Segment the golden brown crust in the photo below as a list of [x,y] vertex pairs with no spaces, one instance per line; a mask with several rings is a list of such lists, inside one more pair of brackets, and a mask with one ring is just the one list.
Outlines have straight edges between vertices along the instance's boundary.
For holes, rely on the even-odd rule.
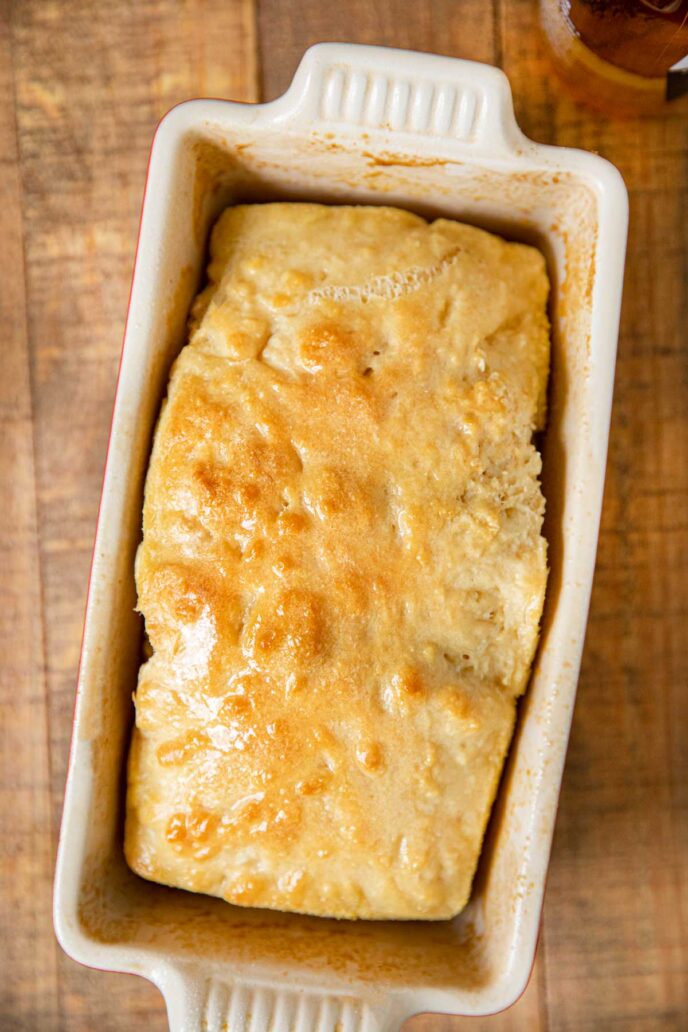
[[274,204],[225,211],[212,234],[210,284],[195,304],[192,337],[175,364],[155,439],[146,488],[144,538],[136,560],[139,603],[155,655],[141,668],[129,778],[125,853],[132,868],[146,877],[246,904],[344,917],[445,919],[465,906],[514,718],[515,699],[524,688],[535,647],[547,576],[538,457],[530,437],[542,425],[548,361],[547,280],[540,253],[446,219],[431,224],[397,209]]

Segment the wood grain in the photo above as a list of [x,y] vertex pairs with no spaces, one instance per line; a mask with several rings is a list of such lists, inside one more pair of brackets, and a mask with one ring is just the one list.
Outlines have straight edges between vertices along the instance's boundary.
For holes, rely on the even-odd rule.
[[57,950],[51,930],[51,890],[53,854],[50,820],[49,767],[39,552],[36,513],[33,427],[27,340],[21,186],[18,169],[11,54],[6,23],[0,26],[0,235],[3,251],[2,284],[0,291],[0,318],[4,336],[0,353],[0,465],[5,503],[0,529],[0,561],[2,568],[2,618],[0,622],[0,712],[2,723],[0,742],[0,934],[3,945],[3,969],[11,976],[3,981],[2,1012],[12,1016],[12,1029],[33,1029],[56,1018]]
[[519,122],[538,141],[597,150],[620,167],[631,191],[631,230],[606,496],[589,630],[535,971],[524,997],[508,1013],[480,1020],[422,1016],[407,1023],[408,1032],[487,1032],[685,1029],[688,1006],[688,681],[684,641],[688,610],[688,310],[688,106],[681,100],[656,119],[608,120],[570,100],[554,75],[538,25],[537,0],[381,0],[376,4],[345,0],[333,6],[317,0],[178,0],[0,1],[0,308],[5,332],[0,355],[0,476],[10,489],[0,537],[3,619],[0,629],[0,701],[2,720],[0,811],[0,930],[6,950],[0,985],[0,1029],[118,1030],[167,1027],[159,993],[141,979],[86,971],[63,956],[52,939],[50,887],[67,756],[87,575],[148,150],[156,121],[173,103],[198,94],[269,100],[286,88],[303,49],[312,42],[335,39],[387,44],[483,60],[502,65],[511,78]]
[[[244,0],[194,2],[112,3],[95,0],[81,3],[29,2],[13,6],[11,32],[21,182],[33,411],[27,428],[36,440],[36,469],[26,473],[28,493],[19,493],[25,504],[37,497],[42,599],[45,633],[46,675],[51,766],[44,743],[41,805],[46,808],[41,824],[49,881],[66,770],[85,594],[148,152],[157,120],[174,104],[189,97],[214,94],[246,100],[257,99],[253,6]],[[164,1010],[158,991],[141,979],[95,973],[79,967],[59,952],[59,992],[44,1000],[44,1028],[115,1030],[143,1025],[165,1028]],[[40,945],[53,951],[48,888]],[[21,754],[23,771],[41,770]],[[10,1000],[4,1017],[17,1020]],[[30,895],[30,882],[21,882],[21,890]],[[6,206],[16,218],[20,204]],[[21,258],[9,269],[24,267]]]
[[617,121],[584,111],[553,85],[548,56],[538,33],[534,7],[528,0],[509,0],[501,9],[500,29],[504,66],[512,80],[518,117],[525,131],[540,140],[597,151],[618,165],[630,191],[630,236],[604,511],[588,633],[545,907],[547,1011],[552,1029],[686,1029],[688,1010],[688,935],[686,881],[688,870],[688,679],[685,661],[685,632],[688,614],[688,350],[686,337],[688,269],[688,108],[683,100],[658,119]]

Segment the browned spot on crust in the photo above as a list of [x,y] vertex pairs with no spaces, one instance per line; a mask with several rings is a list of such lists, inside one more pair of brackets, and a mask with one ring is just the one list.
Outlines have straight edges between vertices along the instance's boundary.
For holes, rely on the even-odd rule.
[[354,337],[352,333],[334,324],[322,322],[311,326],[302,331],[299,336],[299,351],[303,365],[312,372],[326,371],[353,364],[355,357]]
[[359,763],[365,772],[369,774],[380,774],[386,767],[383,750],[379,742],[372,742],[363,746],[357,750],[357,758]]
[[259,657],[283,650],[302,658],[313,658],[324,651],[326,632],[323,600],[316,593],[297,588],[291,588],[279,593],[272,611],[257,610],[245,629],[244,642],[248,653]]
[[196,860],[202,860],[210,858],[218,848],[216,841],[217,837],[218,817],[204,808],[195,808],[188,811],[175,813],[168,819],[165,835],[166,839],[176,851],[190,854]]
[[424,683],[419,672],[414,667],[406,667],[393,677],[393,682],[395,686],[402,695],[412,698],[420,699],[425,695],[426,691]]
[[211,744],[207,734],[201,731],[192,731],[181,737],[164,743],[158,747],[157,752],[158,761],[163,766],[179,766],[187,762],[201,751],[208,748]]

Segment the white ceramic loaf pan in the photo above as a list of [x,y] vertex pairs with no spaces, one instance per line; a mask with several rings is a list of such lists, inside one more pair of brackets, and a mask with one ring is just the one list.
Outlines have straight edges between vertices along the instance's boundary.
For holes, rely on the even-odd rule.
[[[498,1011],[514,1001],[526,985],[534,957],[548,860],[586,622],[602,497],[627,225],[627,197],[621,178],[606,161],[586,153],[537,145],[525,138],[515,123],[508,80],[493,67],[447,58],[371,47],[325,44],[308,50],[286,95],[263,106],[197,99],[177,107],[161,121],[152,150],[92,568],[55,890],[55,927],[66,953],[86,965],[143,975],[164,992],[172,1029],[217,1032],[387,1032],[420,1010],[475,1015]],[[202,275],[209,228],[222,207],[237,200],[290,199],[400,205],[430,217],[441,213],[539,245],[547,256],[552,283],[553,356],[550,418],[544,441],[544,483],[551,568],[541,645],[502,783],[469,907],[451,923],[340,922],[243,908],[145,882],[127,870],[122,851],[124,770],[143,629],[135,611],[133,559],[140,538],[142,491],[152,432],[171,363],[184,342],[186,313]]]

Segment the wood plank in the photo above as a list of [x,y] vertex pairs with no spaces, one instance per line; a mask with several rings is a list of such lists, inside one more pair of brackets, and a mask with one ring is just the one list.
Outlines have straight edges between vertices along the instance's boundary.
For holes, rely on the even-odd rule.
[[[96,0],[78,4],[31,0],[13,7],[18,132],[24,193],[29,324],[37,448],[38,506],[50,712],[52,823],[57,828],[64,784],[87,578],[148,153],[155,125],[164,112],[179,101],[204,94],[255,100],[256,74],[252,3],[248,0],[160,0],[156,4],[118,3]],[[166,1026],[159,993],[143,980],[86,971],[61,955],[60,964],[62,1017],[45,1028],[111,1030]]]
[[500,26],[505,69],[513,82],[518,117],[525,131],[540,141],[597,150],[620,168],[631,193],[631,227],[604,512],[589,628],[545,907],[549,1028],[565,1030],[685,1028],[688,1005],[688,926],[686,908],[688,872],[688,700],[684,642],[688,611],[688,386],[685,345],[688,236],[688,142],[686,101],[670,106],[664,116],[642,120],[606,119],[570,100],[552,74],[547,49],[538,31],[536,5],[528,0],[502,0]]
[[301,0],[296,13],[293,5],[282,0],[262,0],[258,5],[258,18],[262,98],[268,100],[280,95],[287,88],[304,50],[314,43],[332,41],[377,44],[462,57],[474,60],[494,62],[494,33],[495,11],[492,3],[479,0],[435,0],[431,3],[420,3],[415,0],[382,0],[374,4],[361,0],[351,0],[336,4],[319,3],[315,0]]
[[50,826],[50,786],[39,559],[36,513],[32,416],[27,339],[20,182],[14,114],[12,59],[7,11],[0,8],[0,240],[0,323],[4,329],[0,353],[0,481],[3,485],[4,514],[0,526],[0,590],[3,603],[0,624],[0,899],[0,938],[4,946],[0,977],[0,1013],[3,1027],[18,1030],[57,1026],[58,1008],[56,961],[57,947],[52,934],[51,907],[52,857]]

